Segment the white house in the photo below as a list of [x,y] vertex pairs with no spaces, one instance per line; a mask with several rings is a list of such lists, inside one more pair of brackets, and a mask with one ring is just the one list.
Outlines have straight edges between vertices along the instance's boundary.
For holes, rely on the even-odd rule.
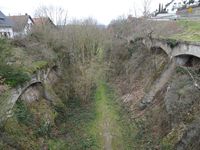
[[0,11],[0,37],[14,38],[13,37],[13,27],[12,29],[13,25],[12,21],[8,18]]
[[32,27],[34,23],[33,19],[27,14],[23,15],[15,16],[8,16],[11,21],[12,19],[13,24],[13,28],[14,36],[24,36],[31,32],[32,28]]
[[155,16],[152,17],[152,19],[157,20],[172,20],[177,19],[177,17],[176,13],[178,9],[179,8],[183,6],[184,4],[183,0],[172,0],[163,7],[163,5],[159,4],[159,9],[155,11]]
[[171,0],[171,2],[170,2],[165,5],[165,9],[167,13],[172,14],[176,14],[177,9],[183,6],[184,5],[184,1],[182,0]]
[[186,5],[186,7],[194,6],[198,6],[200,4],[200,0],[184,0],[184,1]]

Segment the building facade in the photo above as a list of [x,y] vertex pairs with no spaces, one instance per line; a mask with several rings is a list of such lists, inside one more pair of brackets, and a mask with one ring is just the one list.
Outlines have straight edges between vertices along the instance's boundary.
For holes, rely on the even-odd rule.
[[32,26],[33,28],[34,23],[33,19],[27,14],[23,15],[13,16],[8,16],[9,19],[12,20],[13,24],[13,35],[16,36],[25,36],[31,32],[32,30]]
[[9,38],[13,38],[14,35],[13,30],[13,24],[11,20],[7,17],[0,11],[0,37]]

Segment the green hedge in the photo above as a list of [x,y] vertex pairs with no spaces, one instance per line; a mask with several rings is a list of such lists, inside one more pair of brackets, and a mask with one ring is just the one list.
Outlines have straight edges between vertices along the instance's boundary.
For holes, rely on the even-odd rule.
[[5,79],[5,83],[12,87],[17,87],[15,86],[20,85],[24,83],[25,83],[25,82],[30,80],[30,78],[28,74],[23,72],[22,70],[16,67],[14,67],[7,65],[0,65],[0,76],[4,78]]

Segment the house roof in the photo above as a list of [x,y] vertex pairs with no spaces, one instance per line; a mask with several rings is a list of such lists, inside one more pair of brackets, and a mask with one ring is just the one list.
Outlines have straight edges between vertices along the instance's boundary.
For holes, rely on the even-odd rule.
[[48,17],[41,17],[37,18],[33,18],[35,25],[48,25],[55,26],[55,25],[52,20]]
[[13,21],[13,31],[15,32],[19,32],[23,31],[28,22],[28,18],[29,19],[34,23],[33,19],[28,15],[26,14],[27,15],[12,16],[8,16],[10,19],[11,20]]
[[0,27],[12,27],[13,26],[13,22],[0,11]]

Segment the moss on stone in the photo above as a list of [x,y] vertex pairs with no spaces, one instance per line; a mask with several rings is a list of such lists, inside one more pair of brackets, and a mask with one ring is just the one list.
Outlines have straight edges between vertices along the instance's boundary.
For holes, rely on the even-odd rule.
[[45,68],[48,66],[48,62],[46,61],[41,61],[43,60],[39,61],[36,61],[31,64],[31,66],[23,66],[23,70],[24,70],[30,74],[32,74],[37,71]]

